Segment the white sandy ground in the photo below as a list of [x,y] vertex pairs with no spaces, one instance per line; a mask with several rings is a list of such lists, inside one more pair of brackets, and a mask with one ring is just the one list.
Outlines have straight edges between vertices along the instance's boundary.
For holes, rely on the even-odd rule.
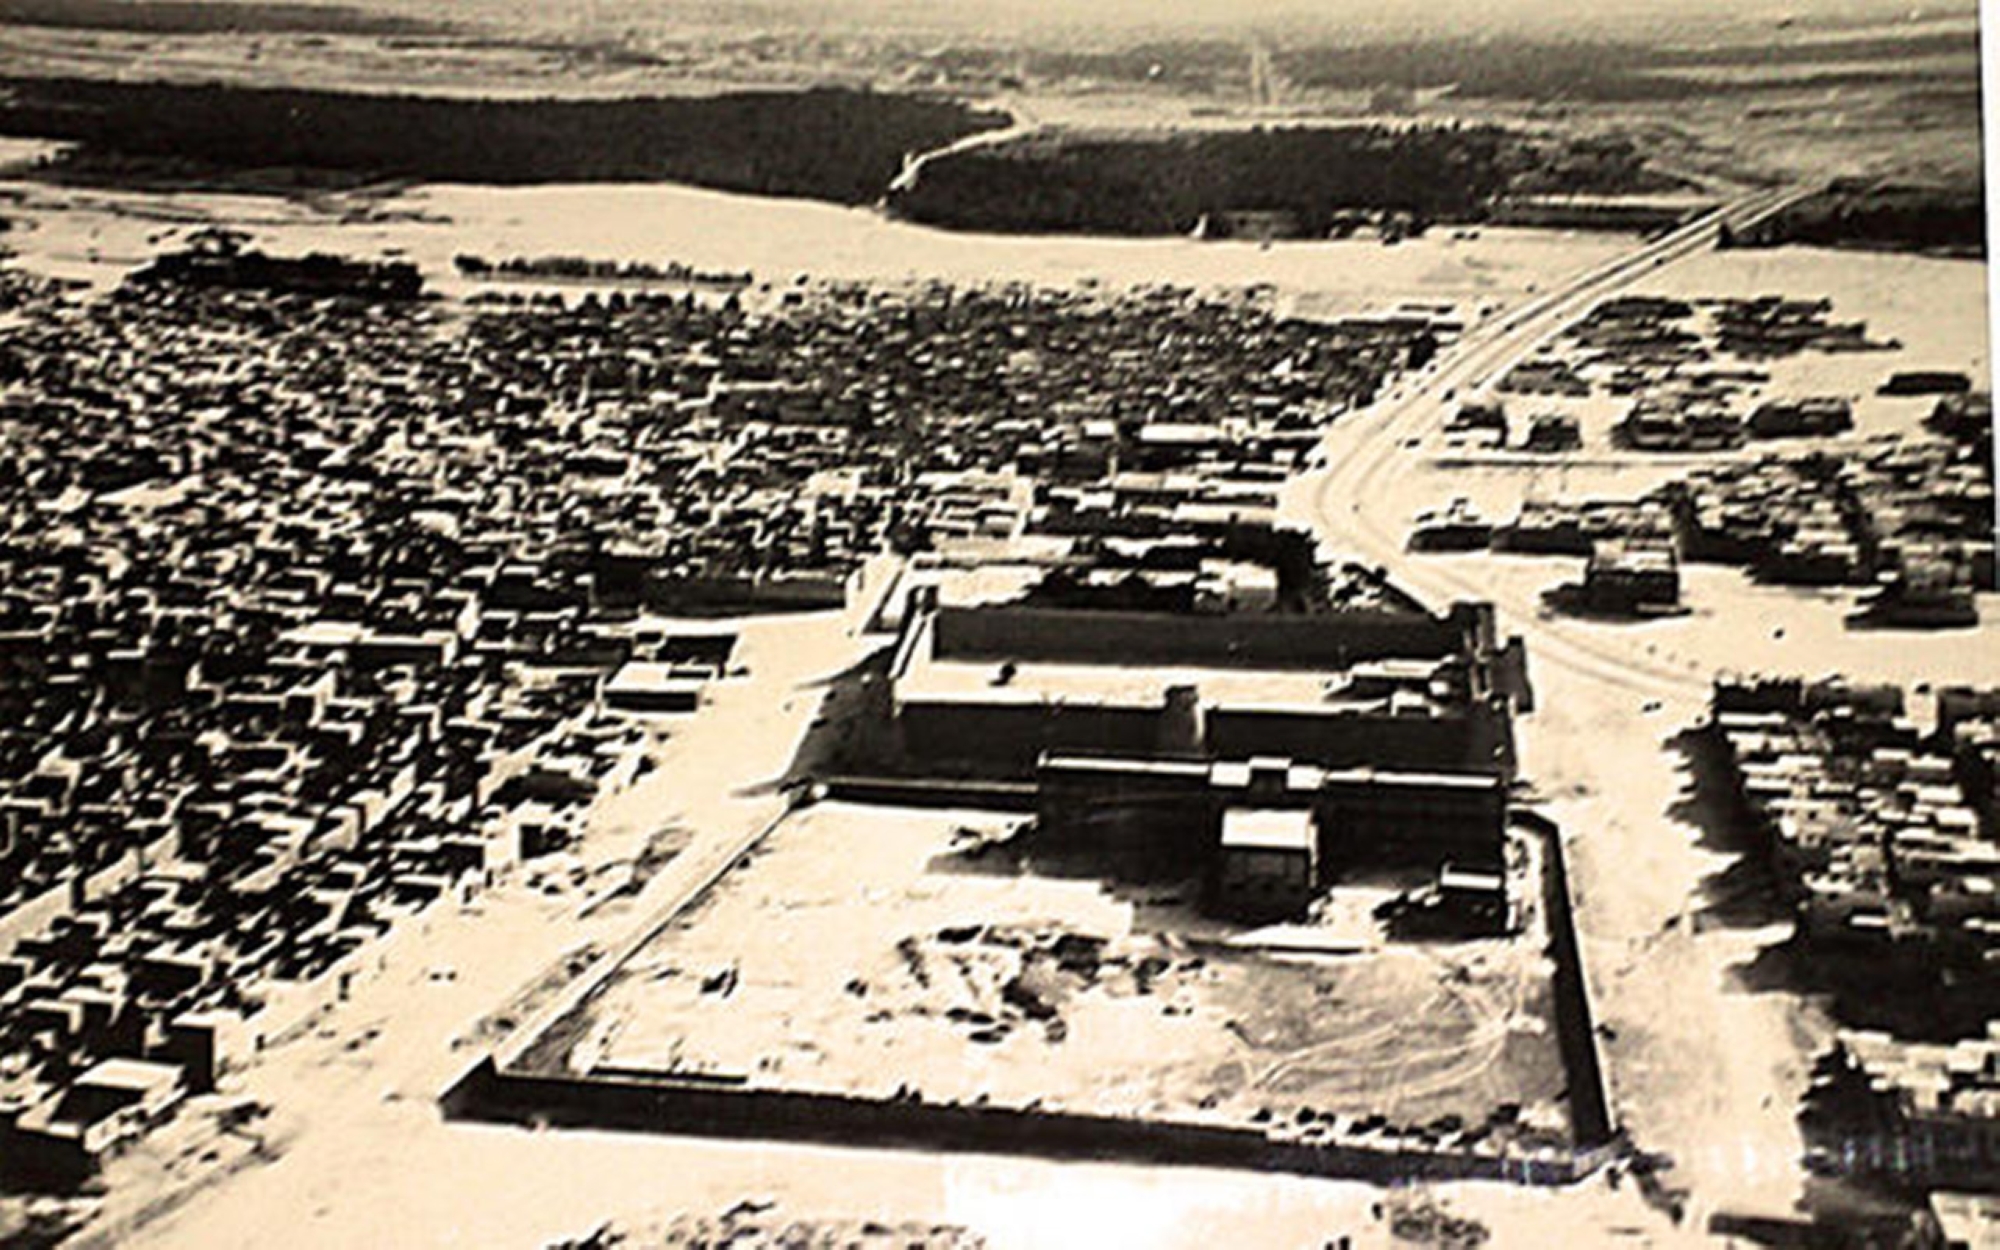
[[320,249],[360,255],[399,254],[421,265],[434,287],[452,293],[473,289],[458,279],[451,261],[461,253],[503,257],[565,255],[751,272],[761,281],[784,285],[798,277],[896,282],[939,280],[976,285],[1017,280],[1053,286],[1172,284],[1206,289],[1267,284],[1311,314],[1330,315],[1412,300],[1503,304],[1622,252],[1627,236],[1495,228],[1463,240],[1444,228],[1393,247],[1361,239],[1264,247],[1255,243],[980,235],[946,231],[890,220],[873,210],[745,196],[664,184],[554,185],[521,189],[435,184],[384,197],[336,196],[297,200],[209,193],[143,193],[0,181],[0,196],[20,197],[7,213],[20,224],[4,241],[31,270],[108,286],[159,248],[207,224],[237,224],[268,250],[288,254]]

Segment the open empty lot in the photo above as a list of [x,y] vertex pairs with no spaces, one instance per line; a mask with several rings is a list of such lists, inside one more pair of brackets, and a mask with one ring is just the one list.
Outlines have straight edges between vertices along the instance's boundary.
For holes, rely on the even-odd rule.
[[1134,920],[1155,914],[1091,880],[1042,878],[954,851],[968,828],[988,837],[1006,832],[1003,817],[826,804],[792,817],[702,903],[631,958],[579,1012],[555,1024],[528,1056],[532,1066],[555,1071],[678,1074],[778,1088],[1060,1110],[1087,1114],[1244,1124],[1296,1117],[1300,1109],[1420,1127],[1450,1116],[1475,1126],[1509,1103],[1530,1122],[1561,1134],[1564,1075],[1551,1024],[1546,962],[1534,940],[1382,945],[1348,954],[1280,957],[1234,942],[1212,925],[1154,927]]

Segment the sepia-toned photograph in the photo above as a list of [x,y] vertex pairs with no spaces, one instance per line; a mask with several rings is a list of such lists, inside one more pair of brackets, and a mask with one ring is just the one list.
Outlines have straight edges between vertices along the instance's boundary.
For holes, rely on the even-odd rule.
[[0,1250],[1068,1250],[1478,1250],[1676,1247],[2000,1250],[2000,635],[1979,0],[151,0],[0,0]]

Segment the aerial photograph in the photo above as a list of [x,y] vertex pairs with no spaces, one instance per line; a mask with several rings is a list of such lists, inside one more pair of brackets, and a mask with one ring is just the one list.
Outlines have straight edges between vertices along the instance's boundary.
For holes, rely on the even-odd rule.
[[0,0],[0,1248],[1330,1250],[1714,1246],[2000,1250],[2000,632],[1978,0],[203,0]]

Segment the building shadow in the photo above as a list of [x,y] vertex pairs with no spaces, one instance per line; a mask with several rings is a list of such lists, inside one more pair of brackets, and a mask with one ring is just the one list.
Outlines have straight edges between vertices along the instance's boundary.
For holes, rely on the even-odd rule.
[[1765,928],[1794,918],[1752,814],[1730,782],[1723,744],[1703,728],[1688,728],[1668,740],[1683,782],[1678,798],[1665,811],[1671,821],[1695,831],[1697,848],[1734,857],[1727,866],[1706,876],[1697,887],[1701,903],[1694,916],[1697,925],[1745,929]]
[[1783,993],[1810,997],[1823,1003],[1830,1016],[1842,1027],[1885,1031],[1909,1041],[1946,1043],[1981,1034],[1996,1005],[1992,990],[1961,983],[1942,968],[1908,960],[1887,960],[1814,947],[1798,936],[1762,949],[1753,957],[1727,969],[1734,981],[1750,993]]
[[815,688],[823,691],[819,709],[794,754],[793,759],[776,784],[779,789],[806,784],[825,776],[865,771],[884,753],[883,740],[887,732],[882,709],[892,656],[893,645],[885,643],[846,669],[810,684],[801,691],[807,698]]

